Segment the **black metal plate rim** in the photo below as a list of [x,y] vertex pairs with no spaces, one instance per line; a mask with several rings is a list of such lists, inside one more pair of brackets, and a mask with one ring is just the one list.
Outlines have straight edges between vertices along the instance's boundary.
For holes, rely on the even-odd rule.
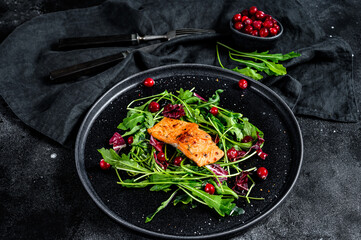
[[[130,76],[116,84],[99,98],[93,105],[88,112],[85,117],[78,132],[75,147],[75,158],[76,168],[80,179],[85,189],[97,206],[115,221],[128,228],[134,231],[153,237],[169,239],[208,239],[227,236],[230,236],[247,228],[265,218],[283,202],[292,190],[299,176],[303,160],[303,142],[301,130],[296,118],[291,110],[281,97],[279,96],[272,90],[263,84],[248,77],[238,73],[229,70],[214,66],[201,64],[172,64],[150,69]],[[284,196],[278,199],[274,206],[257,218],[248,223],[236,228],[222,232],[207,235],[195,236],[187,236],[164,234],[155,232],[139,227],[124,220],[109,209],[98,196],[87,177],[86,173],[82,171],[82,167],[81,154],[84,149],[84,142],[93,122],[107,105],[130,87],[126,88],[112,94],[118,86],[123,83],[139,76],[149,74],[153,72],[176,69],[178,68],[193,68],[207,70],[218,71],[229,75],[238,76],[259,85],[271,95],[278,100],[278,103],[282,104],[289,114],[289,116],[296,128],[299,138],[298,140],[300,144],[300,154],[299,165],[293,180],[289,188],[284,195]]]

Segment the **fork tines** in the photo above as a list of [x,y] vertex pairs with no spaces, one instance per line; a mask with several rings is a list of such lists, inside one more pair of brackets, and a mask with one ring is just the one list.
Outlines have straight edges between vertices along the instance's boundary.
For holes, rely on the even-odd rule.
[[201,29],[189,28],[186,28],[182,29],[177,29],[176,32],[177,35],[182,34],[186,34],[203,33],[215,33],[215,31],[210,29]]

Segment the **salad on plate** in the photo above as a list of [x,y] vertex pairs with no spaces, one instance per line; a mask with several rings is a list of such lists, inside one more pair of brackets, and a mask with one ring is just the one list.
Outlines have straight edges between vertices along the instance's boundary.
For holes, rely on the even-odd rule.
[[[129,103],[127,107],[127,115],[118,126],[118,131],[110,138],[109,143],[112,147],[108,149],[104,148],[98,149],[102,156],[100,163],[101,169],[106,170],[112,167],[115,171],[118,178],[118,184],[125,188],[147,188],[151,191],[163,191],[169,193],[169,198],[162,202],[159,207],[146,217],[146,222],[150,222],[157,213],[169,205],[188,204],[192,207],[199,205],[205,205],[217,212],[221,217],[243,214],[244,210],[236,205],[236,200],[242,198],[249,203],[252,200],[264,200],[250,194],[256,183],[254,176],[265,180],[268,174],[267,168],[253,166],[246,169],[241,168],[240,163],[248,160],[253,156],[264,160],[268,156],[262,149],[264,142],[264,133],[240,113],[223,108],[221,102],[222,89],[217,89],[210,98],[206,99],[197,94],[194,89],[186,90],[181,88],[174,92],[167,91],[154,95],[137,99]],[[145,87],[153,87],[154,79],[148,78],[144,82]],[[243,90],[247,81],[242,79],[240,85]]]

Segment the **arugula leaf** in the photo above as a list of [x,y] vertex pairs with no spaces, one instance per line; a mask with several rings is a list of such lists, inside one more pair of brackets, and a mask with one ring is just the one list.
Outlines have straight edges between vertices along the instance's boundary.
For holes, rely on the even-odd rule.
[[269,51],[267,51],[259,53],[256,51],[250,53],[240,52],[239,53],[253,57],[260,58],[258,59],[270,60],[273,62],[278,63],[278,61],[285,61],[290,59],[293,58],[301,56],[302,55],[293,51],[289,53],[285,54],[275,53],[277,54],[269,54]]
[[103,149],[98,149],[98,152],[100,152],[104,160],[113,166],[117,168],[121,168],[127,171],[136,171],[144,173],[150,173],[151,171],[139,165],[139,163],[131,159],[126,155],[122,154],[121,158],[113,149],[108,149],[102,148]]
[[146,134],[144,133],[146,133],[146,129],[144,128],[140,129],[135,135],[134,133],[133,143],[131,144],[136,145],[137,145],[143,142],[145,139]]
[[197,189],[187,185],[181,184],[180,186],[192,192],[193,195],[199,198],[204,201],[207,205],[209,207],[214,209],[222,216],[229,215],[233,209],[236,205],[235,203],[231,203],[234,201],[234,198],[222,198],[222,195],[211,195],[202,190]]
[[217,184],[215,184],[217,183],[213,181],[215,180],[210,180],[209,182],[215,187],[216,191],[217,194],[222,195],[230,195],[237,199],[238,199],[238,195],[231,189],[228,186],[226,181],[225,180],[222,184],[222,187]]
[[154,126],[155,122],[153,116],[150,112],[145,112],[145,121],[144,123],[146,128],[150,128]]
[[188,90],[184,91],[182,88],[177,92],[179,93],[178,98],[180,98],[184,103],[191,104],[200,103],[201,100],[198,97],[194,96],[194,93]]
[[240,128],[234,127],[236,126],[238,122],[237,121],[237,117],[239,117],[242,115],[235,114],[235,117],[231,116],[227,116],[224,114],[220,112],[219,112],[217,116],[219,118],[223,120],[226,124],[226,128],[232,128],[228,131],[231,133],[235,135],[238,141],[242,140],[243,136],[242,132]]
[[235,206],[232,210],[230,214],[230,216],[236,216],[241,215],[245,213],[245,210],[244,209],[237,206]]
[[257,73],[257,71],[248,67],[240,69],[237,67],[233,68],[235,69],[231,69],[231,70],[239,73],[252,78],[256,80],[259,80],[263,78],[263,76],[261,74]]
[[222,122],[216,117],[211,114],[208,114],[207,118],[208,116],[216,126],[217,128],[221,133],[225,131],[226,128]]
[[192,113],[193,113],[193,117],[190,118],[191,122],[197,123],[197,124],[201,123],[205,123],[208,124],[208,123],[204,118],[199,109],[198,108],[196,109],[191,109]]
[[186,204],[184,205],[191,203],[193,199],[188,195],[187,194],[184,194],[180,195],[176,196],[176,197],[173,202],[174,206],[175,206],[179,203]]
[[217,89],[214,94],[213,94],[211,98],[209,98],[208,103],[211,104],[218,105],[220,101],[220,97],[219,94],[225,91],[222,89]]
[[126,118],[124,118],[122,123],[119,124],[117,128],[123,130],[131,129],[135,127],[138,123],[143,123],[145,119],[144,115],[141,113],[135,113],[130,116]]
[[240,55],[229,52],[229,55],[231,59],[240,63],[242,63],[246,65],[247,67],[252,68],[252,67],[260,71],[264,71],[268,69],[264,62],[260,62],[260,63],[249,60],[246,60],[234,58],[231,56],[238,56]]
[[[299,53],[292,52],[285,54],[275,53],[277,54],[271,54],[267,51],[259,53],[256,51],[248,53],[239,51],[217,41],[216,47],[217,57],[219,63],[222,68],[226,68],[222,65],[218,49],[218,45],[222,46],[229,50],[229,55],[230,59],[239,63],[246,65],[246,68],[240,69],[236,67],[230,70],[232,70],[250,77],[256,80],[259,80],[263,78],[263,76],[256,72],[258,71],[256,70],[264,72],[268,75],[283,75],[287,74],[286,68],[282,64],[278,64],[279,61],[283,61],[300,56]],[[256,61],[251,60],[247,60],[243,59],[244,58],[250,58]],[[235,58],[235,56],[242,57],[243,58],[239,58]]]
[[162,191],[166,192],[171,191],[171,190],[170,186],[173,184],[160,184],[162,185],[155,184],[157,185],[153,185],[150,189],[150,191]]
[[181,89],[178,91],[178,97],[183,100],[185,100],[193,96],[193,93],[192,92],[188,90],[184,91],[183,88],[179,88]]
[[275,62],[271,62],[264,60],[263,61],[268,67],[272,72],[276,73],[276,75],[283,75],[287,74],[286,68],[283,65],[274,63]]
[[161,203],[161,204],[154,213],[147,216],[146,219],[145,223],[147,223],[151,221],[158,212],[166,207],[173,198],[179,189],[175,190],[177,191],[174,191],[172,195],[165,201]]
[[[137,110],[144,111],[146,108],[147,110],[148,105],[155,99],[151,99],[149,100],[145,103],[142,105],[135,107],[133,108]],[[128,114],[133,115],[131,114],[137,113],[137,111],[129,110]]]
[[[124,187],[129,188],[143,188],[147,187],[149,182],[148,180],[144,180],[140,182],[135,182],[134,179],[127,179],[123,180],[124,181],[120,183],[118,183]],[[125,184],[121,184],[123,183],[137,183],[135,184],[129,185]]]
[[124,137],[127,136],[132,135],[142,128],[142,126],[138,125],[134,127],[129,131],[125,132],[122,136]]
[[299,53],[297,53],[293,51],[292,52],[285,54],[281,55],[283,54],[280,54],[281,56],[279,60],[281,61],[285,61],[293,58],[301,56],[301,54]]

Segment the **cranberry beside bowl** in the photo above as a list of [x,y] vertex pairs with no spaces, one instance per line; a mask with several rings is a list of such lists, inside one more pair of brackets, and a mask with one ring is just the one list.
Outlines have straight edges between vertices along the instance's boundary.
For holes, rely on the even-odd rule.
[[[266,14],[255,7],[251,7],[233,15],[233,16],[230,20],[230,27],[232,38],[235,44],[240,50],[253,51],[257,50],[262,51],[268,50],[273,47],[281,36],[283,32],[283,27],[281,23],[271,15]],[[272,26],[268,25],[273,24],[277,29]],[[268,21],[269,18],[272,21]]]

